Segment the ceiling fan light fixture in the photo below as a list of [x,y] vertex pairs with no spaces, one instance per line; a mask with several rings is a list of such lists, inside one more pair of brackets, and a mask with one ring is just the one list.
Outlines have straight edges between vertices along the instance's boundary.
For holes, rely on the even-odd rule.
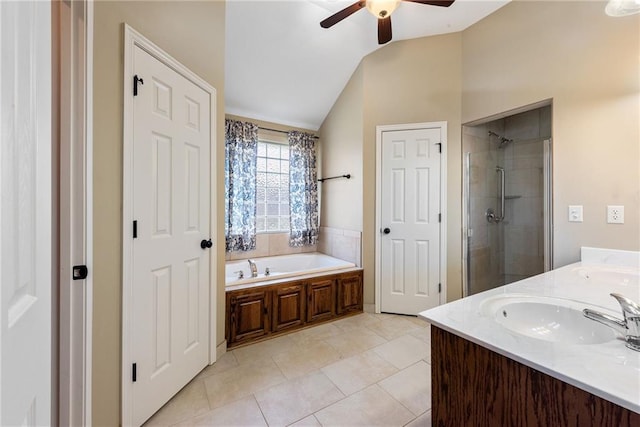
[[385,18],[391,15],[391,14],[398,6],[401,0],[366,0],[366,7],[370,13],[379,19]]
[[633,14],[640,13],[640,0],[609,0],[609,1],[605,8],[605,13],[610,16],[615,17],[627,16]]

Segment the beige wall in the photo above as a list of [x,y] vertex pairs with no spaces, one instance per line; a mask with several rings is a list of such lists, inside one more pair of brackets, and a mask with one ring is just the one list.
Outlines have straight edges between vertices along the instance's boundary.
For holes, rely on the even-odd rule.
[[[605,247],[640,251],[640,130],[639,126],[640,108],[640,15],[614,19],[604,14],[604,2],[527,2],[515,1],[463,32],[463,90],[462,94],[463,122],[475,120],[547,99],[553,99],[554,247],[554,266],[558,267],[578,260],[580,246]],[[625,205],[625,225],[614,225],[606,223],[606,204]],[[569,223],[567,210],[569,204],[584,205],[584,223]]]
[[[448,121],[448,150],[447,178],[449,189],[447,222],[448,246],[447,251],[448,269],[446,273],[448,284],[447,298],[451,300],[461,297],[460,177],[461,115],[460,104],[461,88],[461,37],[460,33],[396,42],[365,57],[354,75],[327,117],[320,130],[323,142],[324,170],[336,172],[332,160],[353,169],[362,164],[362,186],[344,187],[337,193],[328,188],[323,190],[322,225],[327,227],[346,228],[362,231],[362,257],[364,272],[364,291],[365,303],[374,303],[375,229],[375,169],[376,125],[441,121]],[[353,218],[347,224],[345,219],[362,213],[362,224]]]
[[[127,2],[95,2],[94,31],[94,205],[94,275],[93,362],[93,426],[114,426],[120,423],[121,332],[122,186],[123,45],[123,23],[127,23],[158,45],[217,89],[217,141],[223,141],[224,123],[224,64],[225,2]],[[224,287],[218,291],[218,342],[224,339]],[[224,283],[224,249],[218,255],[218,283]],[[223,144],[217,143],[217,170],[223,166],[224,153]],[[216,241],[219,249],[223,233],[222,222],[218,220]],[[224,182],[218,178],[215,189],[219,195],[224,192]],[[223,218],[223,202],[218,198],[217,210],[219,218]]]
[[363,164],[362,160],[363,142],[363,111],[364,107],[363,86],[363,68],[362,63],[355,71],[325,119],[320,129],[322,166],[320,175],[324,177],[337,176],[345,174],[351,174],[350,180],[340,179],[327,181],[319,185],[321,194],[321,211],[320,218],[321,226],[329,226],[336,228],[357,231],[362,231],[363,207],[361,203],[363,191]]

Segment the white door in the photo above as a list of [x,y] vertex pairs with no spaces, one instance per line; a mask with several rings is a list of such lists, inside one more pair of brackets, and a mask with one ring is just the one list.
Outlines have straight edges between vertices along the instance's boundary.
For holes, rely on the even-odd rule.
[[51,163],[51,5],[47,2],[22,1],[0,3],[0,180],[0,426],[24,426],[51,425],[51,311],[52,257],[51,234],[51,190],[52,186]]
[[132,351],[136,377],[133,386],[133,424],[139,426],[208,364],[209,354],[209,250],[201,248],[201,241],[209,241],[210,143],[210,95],[178,73],[139,47],[135,46],[133,70],[141,81],[134,99],[133,121],[133,217],[138,236],[133,239],[132,324]]
[[440,301],[439,289],[440,283],[440,209],[441,127],[426,129],[388,131],[382,132],[381,163],[381,194],[380,207],[381,243],[380,247],[381,311],[385,312],[415,315],[419,312],[438,305]]

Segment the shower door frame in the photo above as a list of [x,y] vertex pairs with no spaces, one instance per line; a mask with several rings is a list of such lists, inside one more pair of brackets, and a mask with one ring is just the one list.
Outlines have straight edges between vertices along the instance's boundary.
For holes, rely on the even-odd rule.
[[[552,137],[542,139],[543,147],[543,229],[544,241],[543,245],[544,251],[544,272],[549,271],[553,269],[553,172]],[[463,174],[462,197],[462,273],[462,289],[463,297],[469,296],[470,276],[470,260],[469,241],[470,237],[468,233],[471,213],[470,198],[470,162],[471,152],[462,152],[462,170]],[[462,126],[472,126],[482,124],[479,121],[474,124],[466,124]],[[490,121],[495,119],[491,119],[482,122]],[[510,113],[510,115],[518,113]]]

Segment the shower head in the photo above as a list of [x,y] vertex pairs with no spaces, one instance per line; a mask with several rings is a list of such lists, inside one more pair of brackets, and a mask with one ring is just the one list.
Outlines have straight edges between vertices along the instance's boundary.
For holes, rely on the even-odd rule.
[[489,136],[494,136],[499,139],[499,144],[498,148],[500,149],[512,142],[513,142],[513,139],[510,139],[500,135],[492,131],[488,131]]

